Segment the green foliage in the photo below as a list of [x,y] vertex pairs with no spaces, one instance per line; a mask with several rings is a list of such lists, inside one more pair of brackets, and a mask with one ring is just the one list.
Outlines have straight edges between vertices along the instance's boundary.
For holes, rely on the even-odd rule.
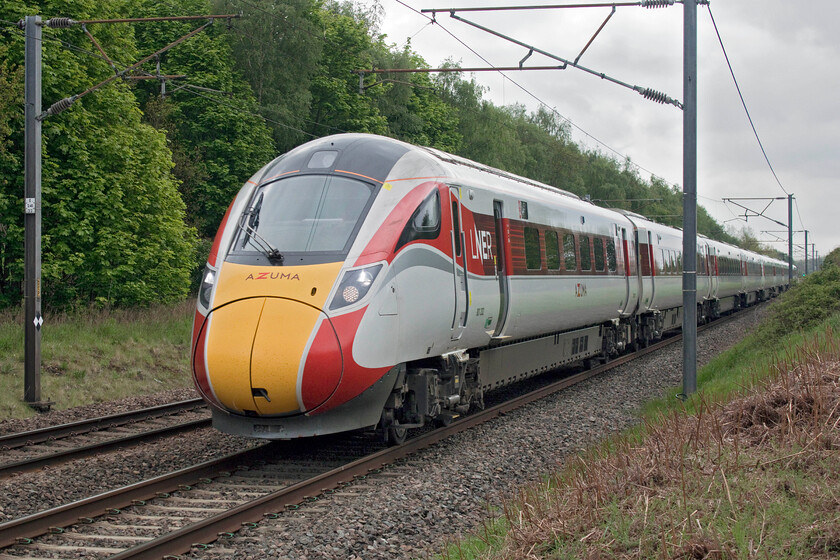
[[840,247],[837,247],[827,254],[823,259],[823,267],[827,267],[831,266],[840,267]]
[[[391,75],[384,75],[377,81],[366,85],[366,93],[375,91],[379,94],[376,98],[379,113],[387,119],[390,134],[404,141],[425,146],[429,146],[449,152],[457,152],[461,144],[461,137],[457,130],[458,116],[455,108],[441,100],[436,91],[435,85],[427,73],[402,74],[395,73]],[[428,67],[423,59],[411,50],[408,44],[400,51],[390,49],[380,40],[376,45],[374,66],[384,68],[398,68],[415,69]]]
[[309,131],[313,136],[323,136],[339,132],[362,132],[380,134],[388,134],[387,120],[378,112],[376,104],[381,93],[374,89],[365,95],[359,95],[359,77],[354,71],[372,66],[374,50],[366,25],[355,19],[337,5],[332,9],[319,12],[324,37],[322,55],[312,80],[311,91],[312,98]]
[[[16,299],[19,283],[11,274],[10,267],[14,265],[8,254],[11,247],[21,242],[19,231],[8,217],[15,215],[15,210],[19,210],[20,197],[11,197],[5,195],[20,187],[19,178],[2,170],[22,169],[22,153],[15,149],[17,132],[16,127],[23,119],[23,105],[19,102],[23,97],[23,66],[15,63],[8,55],[11,46],[3,43],[6,38],[0,35],[0,309]],[[10,237],[10,226],[12,230]]]
[[215,13],[241,13],[242,17],[226,33],[231,45],[231,52],[237,69],[251,86],[261,115],[266,117],[279,153],[283,153],[311,138],[301,130],[307,127],[306,120],[310,110],[311,94],[311,81],[322,52],[317,3],[312,0],[261,0],[258,5],[237,0],[214,0]]
[[[116,81],[76,101],[70,109],[43,122],[43,266],[43,300],[46,307],[63,307],[89,302],[119,305],[132,305],[180,299],[186,296],[194,234],[184,223],[184,208],[171,173],[171,156],[162,133],[142,123],[136,100],[128,85]],[[23,114],[13,112],[7,121],[14,132],[9,139],[9,151],[19,155],[0,169],[0,223],[6,234],[2,248],[2,304],[9,305],[18,302],[23,271],[23,228],[19,194],[23,191]],[[100,58],[75,53],[53,38],[87,50],[91,44],[78,28],[57,31],[45,29],[43,47],[43,97],[45,105],[83,91],[113,74],[111,69]],[[57,1],[17,6],[16,18],[31,13],[61,14],[75,19],[112,18],[123,15],[120,3],[74,2]],[[94,27],[97,38],[115,60],[133,60],[136,56],[132,33],[110,26]],[[2,37],[10,61],[23,61],[23,42],[18,36]]]
[[807,330],[820,323],[830,316],[840,312],[840,267],[829,265],[818,271],[810,274],[800,281],[773,306],[772,316],[762,333],[767,337],[777,337],[786,333]]
[[23,66],[15,63],[8,56],[9,46],[0,42],[0,167],[12,166],[17,164],[17,155],[9,149],[12,145],[11,135],[13,131],[11,124],[14,113],[20,113],[23,109],[19,101],[23,96]]
[[[205,237],[212,237],[230,202],[246,180],[258,169],[276,155],[270,131],[261,117],[256,115],[257,107],[250,86],[235,70],[229,39],[223,23],[217,23],[165,53],[161,66],[162,73],[187,76],[184,80],[170,83],[169,89],[186,86],[176,90],[163,103],[158,96],[159,86],[156,82],[138,86],[138,95],[142,100],[150,122],[165,130],[176,161],[175,174],[181,181],[181,193],[187,208],[188,221]],[[136,30],[138,48],[143,52],[153,52],[199,27],[202,22],[168,22],[138,26]],[[147,17],[172,15],[172,7],[152,0],[138,0],[138,9],[132,15]],[[209,13],[210,7],[208,0],[179,0],[178,13],[194,14]]]

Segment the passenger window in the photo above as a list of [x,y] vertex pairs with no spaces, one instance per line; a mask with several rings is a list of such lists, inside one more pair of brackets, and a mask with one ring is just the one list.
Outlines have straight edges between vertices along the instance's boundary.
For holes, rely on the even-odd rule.
[[541,256],[539,238],[539,230],[531,227],[525,227],[524,232],[526,266],[526,268],[530,270],[541,270]]
[[587,271],[591,270],[591,248],[588,236],[580,236],[580,251],[581,271]]
[[560,267],[560,260],[558,234],[554,231],[546,231],[545,236],[546,264],[548,270],[558,270]]
[[601,272],[605,270],[605,264],[604,251],[603,240],[599,238],[594,238],[594,256],[596,272],[597,271]]
[[564,259],[565,269],[568,271],[577,271],[575,238],[573,234],[568,233],[564,235]]
[[607,261],[608,268],[610,272],[615,272],[617,269],[616,249],[614,240],[610,239],[606,241]]

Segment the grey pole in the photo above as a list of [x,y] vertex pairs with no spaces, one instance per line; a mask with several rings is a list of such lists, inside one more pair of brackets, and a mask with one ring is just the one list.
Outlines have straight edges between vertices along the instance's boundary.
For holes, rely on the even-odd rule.
[[24,401],[34,408],[41,410],[49,407],[47,403],[42,402],[40,377],[41,369],[41,326],[43,321],[41,311],[41,125],[39,118],[41,111],[42,30],[40,16],[27,16],[24,21],[25,41],[25,190],[24,213],[25,241],[25,272],[24,289],[25,311],[25,342]]
[[789,281],[788,288],[792,287],[793,269],[793,195],[789,193],[788,198],[789,206],[788,211],[789,239]]
[[697,329],[696,286],[696,271],[697,235],[696,231],[697,171],[697,0],[684,0],[684,106],[683,119],[684,129],[683,156],[684,160],[683,179],[683,312],[683,393],[686,397],[696,391],[696,351]]
[[808,264],[808,230],[805,230],[805,267],[804,274],[807,275],[809,271]]

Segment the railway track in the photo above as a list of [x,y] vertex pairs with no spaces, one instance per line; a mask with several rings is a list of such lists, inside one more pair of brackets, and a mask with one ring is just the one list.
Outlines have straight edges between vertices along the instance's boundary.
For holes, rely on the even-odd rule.
[[[370,437],[323,438],[304,442],[278,442],[233,455],[0,525],[0,547],[9,547],[0,552],[0,560],[74,557],[124,559],[157,559],[184,553],[197,543],[209,543],[232,536],[244,525],[258,523],[265,515],[272,516],[290,508],[309,507],[331,493],[353,490],[355,480],[457,433],[463,431],[680,340],[674,337],[588,371],[572,375],[514,399],[460,419],[446,427],[427,432],[398,447],[386,448]],[[724,319],[708,326],[721,325]]]
[[201,399],[190,399],[184,401],[113,415],[90,419],[31,431],[0,436],[0,450],[2,454],[0,461],[0,479],[17,473],[28,472],[113,450],[131,446],[210,426],[210,420],[206,405]]

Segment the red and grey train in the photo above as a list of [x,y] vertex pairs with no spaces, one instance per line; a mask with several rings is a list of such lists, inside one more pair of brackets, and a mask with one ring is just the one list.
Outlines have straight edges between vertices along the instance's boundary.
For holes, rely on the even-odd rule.
[[[403,440],[407,429],[433,422],[446,423],[472,406],[483,406],[484,392],[573,361],[602,359],[661,337],[663,332],[682,326],[681,232],[632,213],[600,208],[565,191],[436,150],[373,135],[343,134],[311,141],[271,161],[244,185],[227,211],[211,250],[199,294],[192,339],[192,368],[198,392],[212,405],[213,425],[221,431],[258,438],[283,439],[363,429],[380,429],[393,443]],[[698,239],[697,309],[701,321],[770,297],[787,287],[787,264],[706,238]]]

